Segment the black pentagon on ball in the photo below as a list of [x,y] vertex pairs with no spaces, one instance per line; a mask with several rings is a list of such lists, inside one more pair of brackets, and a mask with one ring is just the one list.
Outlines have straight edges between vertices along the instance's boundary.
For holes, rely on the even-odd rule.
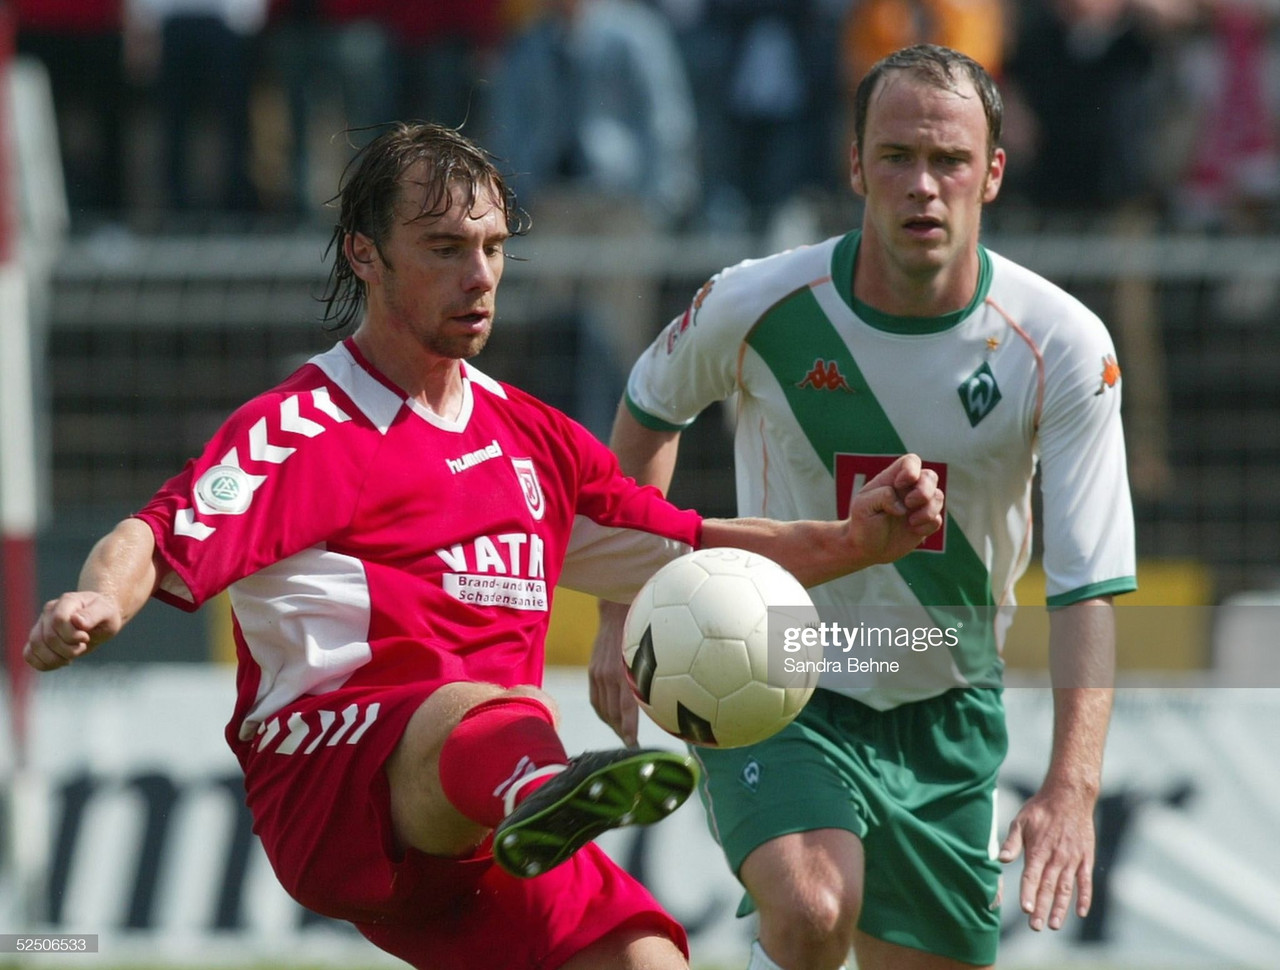
[[652,685],[658,664],[654,651],[651,626],[646,626],[638,644],[629,669],[631,679],[636,695],[646,704],[650,703]]
[[714,746],[717,742],[710,722],[690,710],[682,703],[677,702],[677,709],[678,737],[690,743],[694,744]]

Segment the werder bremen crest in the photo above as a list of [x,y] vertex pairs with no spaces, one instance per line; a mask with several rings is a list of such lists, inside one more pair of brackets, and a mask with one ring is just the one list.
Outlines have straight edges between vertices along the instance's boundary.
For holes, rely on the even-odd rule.
[[985,361],[977,370],[958,387],[958,392],[970,424],[974,427],[994,409],[1001,399],[1001,394],[993,372]]

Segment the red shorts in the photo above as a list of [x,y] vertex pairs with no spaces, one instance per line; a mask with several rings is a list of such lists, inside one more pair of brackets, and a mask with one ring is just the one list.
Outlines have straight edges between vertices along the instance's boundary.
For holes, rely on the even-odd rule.
[[582,949],[620,927],[650,927],[688,952],[685,933],[641,885],[591,843],[557,868],[533,879],[516,879],[495,866],[487,850],[462,861],[397,850],[392,832],[388,783],[383,767],[409,719],[437,683],[393,688],[349,688],[297,701],[270,718],[252,742],[231,744],[245,771],[247,798],[258,835],[281,884],[298,902],[317,913],[351,922],[373,943],[416,967],[443,970],[558,967]]

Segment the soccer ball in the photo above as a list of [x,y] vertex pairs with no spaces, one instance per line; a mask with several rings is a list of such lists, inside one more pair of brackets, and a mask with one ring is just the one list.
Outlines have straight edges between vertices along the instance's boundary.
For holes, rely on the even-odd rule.
[[[817,685],[817,672],[783,673],[781,656],[782,628],[810,625],[817,619],[813,604],[803,586],[781,566],[764,556],[738,549],[720,547],[693,551],[663,566],[645,584],[631,606],[624,628],[624,658],[632,688],[646,714],[665,731],[692,744],[726,749],[759,742],[780,730],[800,712]],[[775,646],[773,665],[769,664],[771,638]]]

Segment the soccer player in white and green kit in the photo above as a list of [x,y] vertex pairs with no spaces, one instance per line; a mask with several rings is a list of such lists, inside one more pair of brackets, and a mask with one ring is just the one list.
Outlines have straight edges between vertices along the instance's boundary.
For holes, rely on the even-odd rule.
[[[935,630],[931,642],[851,651],[879,674],[827,677],[799,719],[777,736],[749,749],[697,750],[706,770],[704,796],[714,834],[761,917],[751,970],[839,968],[852,947],[861,970],[986,966],[997,958],[1001,863],[1026,856],[1017,898],[1033,929],[1061,927],[1074,897],[1078,916],[1089,911],[1095,837],[1093,819],[1110,708],[1114,645],[1113,596],[1136,588],[1134,531],[1120,418],[1119,368],[1107,330],[1094,314],[1053,284],[980,245],[981,208],[996,198],[1004,171],[1000,97],[990,76],[974,61],[947,48],[920,46],[897,52],[875,66],[857,89],[852,187],[866,199],[862,227],[846,235],[726,269],[705,285],[634,366],[611,441],[627,473],[666,489],[674,469],[680,432],[711,402],[735,396],[737,511],[776,519],[833,517],[890,457],[910,449],[938,472],[948,508],[944,529],[894,565],[875,567],[810,590],[823,616],[853,630],[886,625]],[[1051,662],[1056,672],[1054,745],[1042,788],[1021,808],[1002,843],[997,830],[996,783],[1007,740],[1001,696],[1001,644],[1016,581],[1027,567],[1032,545],[1032,481],[1040,467]],[[602,630],[591,664],[592,704],[625,740],[634,741],[636,716],[617,651],[618,608],[602,608]]]

